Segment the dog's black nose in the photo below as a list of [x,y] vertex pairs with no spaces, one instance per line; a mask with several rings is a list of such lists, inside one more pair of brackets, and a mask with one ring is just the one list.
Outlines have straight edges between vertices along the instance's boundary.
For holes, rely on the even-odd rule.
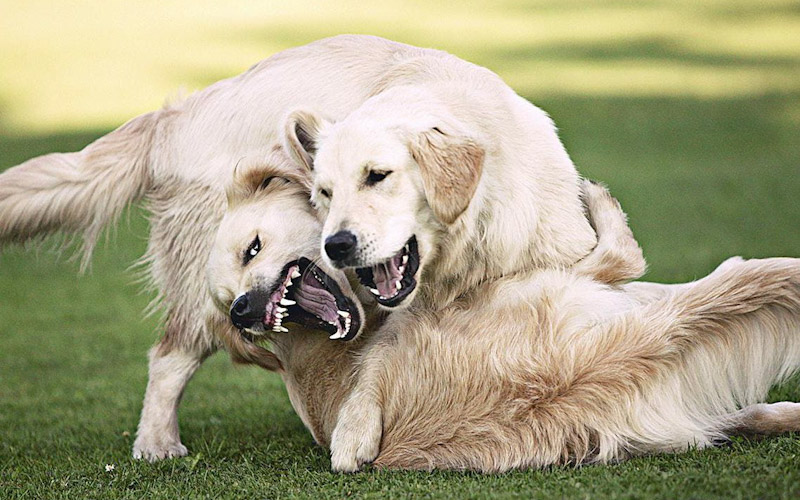
[[241,329],[250,326],[252,323],[250,302],[248,294],[243,294],[236,299],[233,303],[230,311],[230,315],[232,322],[236,327]]
[[342,262],[353,256],[357,245],[357,237],[351,232],[346,230],[342,230],[326,238],[324,248],[326,253],[333,262]]

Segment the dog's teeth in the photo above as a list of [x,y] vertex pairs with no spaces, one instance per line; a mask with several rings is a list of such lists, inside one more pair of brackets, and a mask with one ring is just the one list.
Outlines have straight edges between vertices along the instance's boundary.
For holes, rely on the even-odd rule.
[[380,292],[377,289],[373,288],[369,288],[369,290],[372,294],[376,296],[380,296]]
[[346,318],[346,319],[350,317],[350,313],[346,311],[338,310],[337,312],[339,316]]
[[298,269],[294,269],[291,274],[291,278],[294,279],[295,279],[301,276],[301,274]]
[[287,312],[287,309],[283,307],[277,306],[276,307],[276,311],[280,313],[284,313]]
[[402,264],[404,267],[407,263],[409,258],[408,254],[404,254],[402,258]]
[[396,283],[396,288],[398,292],[402,289],[402,285],[400,280],[397,280]]
[[329,336],[329,339],[336,340],[334,339],[339,339],[343,337],[343,333],[337,331],[337,332]]
[[273,332],[280,332],[279,328],[281,328],[277,325],[274,325],[272,329]]
[[402,275],[403,275],[405,270],[405,266],[403,265],[402,265],[398,268],[398,272]]
[[280,302],[281,305],[286,306],[291,306],[296,304],[296,301],[290,300],[291,299],[282,298]]
[[279,332],[286,333],[288,332],[288,329],[284,327],[280,326],[277,327]]
[[276,316],[275,321],[275,325],[276,325],[280,326],[282,323],[282,318],[278,316]]

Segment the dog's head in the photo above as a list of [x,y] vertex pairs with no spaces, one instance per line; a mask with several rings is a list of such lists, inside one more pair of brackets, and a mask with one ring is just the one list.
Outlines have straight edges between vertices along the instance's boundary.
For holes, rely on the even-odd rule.
[[307,175],[278,150],[265,160],[237,166],[234,178],[228,189],[228,209],[219,227],[208,265],[208,284],[217,309],[229,317],[232,325],[242,334],[234,340],[234,351],[253,349],[253,341],[263,336],[290,334],[293,327],[324,330],[332,339],[349,341],[357,337],[361,330],[363,311],[343,273],[319,263],[320,223],[308,201],[310,183]]
[[286,126],[287,148],[313,172],[312,201],[325,218],[322,234],[322,255],[335,268],[355,267],[359,280],[370,289],[380,305],[391,308],[410,304],[417,291],[417,286],[424,269],[437,253],[441,234],[465,212],[476,190],[481,175],[485,151],[474,138],[470,137],[454,119],[441,118],[442,114],[397,121],[355,113],[339,123],[331,124],[313,113],[297,111],[289,115]]

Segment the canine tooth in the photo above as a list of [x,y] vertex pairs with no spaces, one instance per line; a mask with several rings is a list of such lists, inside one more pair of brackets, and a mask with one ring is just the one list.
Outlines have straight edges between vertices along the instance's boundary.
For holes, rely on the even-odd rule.
[[301,276],[301,274],[298,269],[294,269],[291,274],[291,278],[294,279],[295,279]]
[[377,289],[373,288],[369,288],[369,291],[376,296],[380,296],[380,292]]
[[398,292],[402,289],[402,285],[400,280],[396,280],[396,288]]
[[404,254],[402,258],[402,265],[405,266],[407,264],[409,256],[406,254]]
[[291,306],[296,304],[296,301],[291,300],[284,297],[284,298],[281,299],[280,304],[284,306]]
[[404,264],[403,266],[402,264],[398,269],[398,271],[401,275],[404,274],[405,268]]
[[339,316],[346,318],[346,320],[349,319],[350,315],[350,313],[346,311],[338,310],[337,312]]
[[337,332],[329,336],[330,337],[328,338],[333,340],[342,338],[343,334],[342,333],[337,331]]
[[288,332],[288,329],[284,327],[280,326],[277,327],[279,332],[286,333]]

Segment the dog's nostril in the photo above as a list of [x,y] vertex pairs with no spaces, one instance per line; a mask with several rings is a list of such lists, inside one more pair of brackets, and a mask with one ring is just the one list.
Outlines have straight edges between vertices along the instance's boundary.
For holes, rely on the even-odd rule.
[[357,238],[352,232],[345,230],[336,233],[326,238],[324,247],[327,255],[334,261],[341,261],[353,255],[357,244]]
[[246,294],[244,294],[237,298],[232,305],[230,314],[232,322],[238,327],[243,327],[243,320],[247,315],[250,311],[249,304],[249,300]]
[[233,306],[234,311],[242,315],[247,310],[248,306],[248,299],[244,295],[237,299]]

